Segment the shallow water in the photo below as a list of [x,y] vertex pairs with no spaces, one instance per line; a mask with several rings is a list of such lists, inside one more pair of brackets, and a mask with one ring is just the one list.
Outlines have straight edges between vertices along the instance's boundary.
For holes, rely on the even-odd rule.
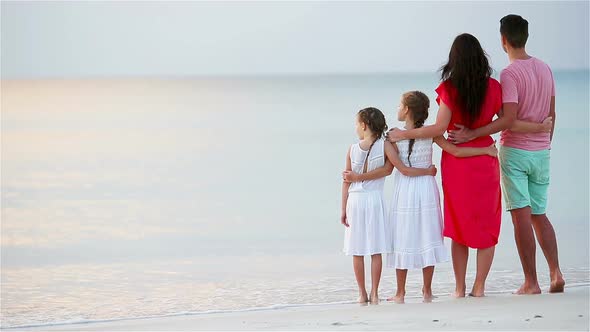
[[[403,125],[393,119],[401,92],[412,89],[424,90],[434,102],[435,76],[422,74],[170,80],[2,81],[2,253],[1,327],[167,315],[355,301],[357,293],[350,258],[341,254],[343,230],[339,222],[341,172],[347,147],[355,141],[353,117],[360,108],[374,105],[386,113],[390,127]],[[553,144],[548,214],[557,230],[561,263],[568,285],[589,285],[589,171],[589,74],[585,72],[556,72],[557,100],[556,132]],[[487,284],[489,293],[510,292],[523,280],[508,213],[504,216],[500,242]],[[450,262],[436,267],[433,289],[441,301],[454,287]],[[408,295],[418,301],[422,273],[409,272]],[[393,294],[394,272],[384,268],[380,297]],[[540,249],[537,262],[542,288],[548,287],[548,271]],[[385,193],[390,198],[392,179],[387,179]],[[472,283],[474,271],[472,258],[467,280]],[[437,110],[433,101],[429,122],[434,120]],[[435,148],[435,163],[439,165],[440,151]]]

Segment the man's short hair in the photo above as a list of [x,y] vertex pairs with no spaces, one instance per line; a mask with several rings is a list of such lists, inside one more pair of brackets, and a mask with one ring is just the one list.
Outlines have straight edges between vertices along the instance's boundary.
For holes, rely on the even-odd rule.
[[500,20],[500,31],[501,35],[505,37],[507,41],[512,47],[516,48],[520,48],[524,47],[528,38],[528,21],[522,17],[518,15],[511,14],[504,17]]

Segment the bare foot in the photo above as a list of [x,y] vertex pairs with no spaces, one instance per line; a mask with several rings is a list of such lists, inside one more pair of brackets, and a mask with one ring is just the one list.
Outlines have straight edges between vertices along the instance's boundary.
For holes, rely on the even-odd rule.
[[361,293],[360,297],[359,295],[359,299],[358,302],[362,304],[367,304],[369,300],[368,297],[367,293],[365,291],[364,293]]
[[371,295],[370,300],[370,304],[373,305],[378,305],[379,303],[379,299],[378,295]]
[[485,287],[481,286],[478,286],[474,285],[471,292],[469,294],[470,297],[484,297],[485,295]]
[[423,303],[431,303],[435,296],[432,295],[432,291],[431,289],[425,290],[423,287],[422,291],[423,297]]
[[562,276],[561,272],[554,278],[552,278],[550,287],[549,292],[552,293],[560,293],[564,292],[565,281]]
[[397,295],[393,297],[388,298],[387,301],[392,302],[399,304],[404,304],[405,302],[405,294],[403,295]]
[[465,288],[461,289],[456,289],[452,296],[456,298],[464,298],[466,294],[466,292]]
[[536,284],[531,286],[527,284],[524,284],[516,291],[512,294],[521,295],[528,295],[541,294],[541,290],[538,284],[539,283]]

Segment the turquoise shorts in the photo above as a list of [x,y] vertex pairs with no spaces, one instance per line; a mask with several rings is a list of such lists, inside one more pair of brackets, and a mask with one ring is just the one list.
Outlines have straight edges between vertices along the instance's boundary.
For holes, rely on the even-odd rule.
[[501,166],[501,181],[504,194],[506,209],[512,210],[530,206],[532,215],[546,214],[547,198],[547,193],[550,180],[550,150],[530,151],[502,146],[499,153],[499,157]]

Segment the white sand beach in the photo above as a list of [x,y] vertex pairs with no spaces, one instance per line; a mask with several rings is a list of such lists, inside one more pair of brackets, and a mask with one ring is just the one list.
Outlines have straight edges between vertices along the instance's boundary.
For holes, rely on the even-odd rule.
[[39,327],[27,330],[64,331],[141,331],[147,330],[168,331],[209,330],[516,330],[589,330],[589,286],[568,287],[564,294],[547,294],[528,296],[518,296],[510,294],[495,294],[482,298],[451,299],[447,297],[442,297],[429,304],[420,303],[419,299],[412,299],[402,305],[384,302],[377,306],[363,306],[352,304],[298,307],[281,309],[231,313],[177,316],[173,317],[141,319]]

